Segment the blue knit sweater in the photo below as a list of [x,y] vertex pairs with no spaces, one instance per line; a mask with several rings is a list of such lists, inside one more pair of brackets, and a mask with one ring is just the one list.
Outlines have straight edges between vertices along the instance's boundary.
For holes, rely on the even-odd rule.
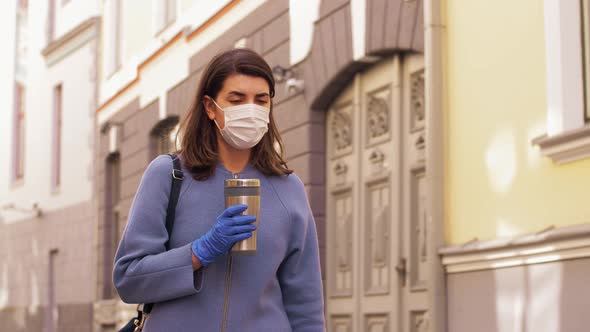
[[171,184],[172,160],[167,156],[159,156],[149,166],[144,174],[130,211],[128,221],[115,258],[114,284],[122,300],[128,303],[156,303],[144,327],[144,332],[191,331],[221,331],[224,309],[227,310],[225,331],[274,331],[325,331],[322,288],[316,227],[302,182],[296,175],[267,177],[250,165],[238,174],[238,178],[259,178],[261,183],[261,205],[258,229],[258,249],[255,255],[234,255],[230,274],[228,270],[229,255],[222,256],[208,266],[195,272],[192,267],[191,242],[203,235],[214,225],[216,218],[224,209],[224,181],[233,175],[219,163],[213,176],[204,181],[194,181],[187,170],[183,169],[185,176],[180,192],[173,232],[170,239],[170,250],[164,250],[168,235],[164,225]]

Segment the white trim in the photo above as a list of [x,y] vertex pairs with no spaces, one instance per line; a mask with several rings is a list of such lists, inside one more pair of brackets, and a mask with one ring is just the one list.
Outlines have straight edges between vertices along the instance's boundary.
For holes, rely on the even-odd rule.
[[584,106],[582,53],[581,30],[581,10],[580,1],[544,0],[546,68],[547,110],[547,134],[551,136],[582,127],[584,123]]
[[[186,64],[182,67],[174,66],[183,73],[169,82],[158,82],[161,87],[157,89],[158,95],[154,95],[155,90],[145,91],[146,79],[145,75],[123,93],[112,100],[109,100],[138,78],[140,65],[162,48],[170,38],[180,32],[187,36],[200,27],[232,0],[221,0],[210,3],[198,1],[188,11],[183,11],[183,15],[168,29],[161,34],[158,39],[153,38],[146,48],[141,52],[132,56],[114,76],[101,80],[99,103],[100,107],[108,102],[107,106],[101,109],[97,116],[97,122],[99,126],[103,124],[123,107],[135,98],[140,95],[140,107],[144,107],[149,102],[153,101],[159,94],[163,90],[173,86],[184,79],[189,74],[188,61],[182,60]],[[183,56],[187,59],[199,52],[245,17],[249,15],[268,0],[251,0],[239,2],[229,11],[208,27],[206,33],[202,33],[189,40],[184,39],[169,49],[164,54],[160,55],[161,59],[168,59],[172,56],[179,57]],[[162,69],[161,62],[153,62],[142,68],[143,75],[152,70],[171,70],[168,68]]]
[[313,42],[314,23],[318,20],[319,16],[320,0],[308,0],[304,1],[298,0],[290,0],[289,3],[290,52],[290,64],[295,65],[304,60],[307,56],[312,48]]
[[558,164],[563,164],[580,160],[586,158],[590,158],[590,136],[582,137],[569,141],[551,147],[545,148],[541,148],[542,153],[550,158]]
[[[182,31],[193,31],[203,24],[212,17],[232,0],[220,0],[213,2],[207,2],[197,1],[190,9],[186,11],[169,27],[153,38],[142,51],[132,55],[128,60],[123,63],[121,68],[110,77],[106,77],[102,80],[99,99],[99,105],[101,105],[115,95],[138,77],[138,72],[139,66],[165,46],[168,41],[177,34]],[[108,15],[104,17],[105,23],[105,29],[108,29],[112,19]],[[105,37],[105,47],[109,47],[108,33]],[[108,74],[106,63],[109,61],[108,56],[105,62],[105,72],[107,76]],[[123,29],[120,33],[124,34]],[[226,29],[230,29],[229,25]]]
[[353,50],[353,60],[359,60],[365,56],[365,47],[366,42],[365,38],[366,20],[366,0],[351,0],[350,4],[351,8],[351,22],[352,28]]
[[119,151],[119,139],[121,131],[121,126],[119,125],[112,125],[109,129],[109,153],[114,153]]
[[568,259],[583,258],[590,257],[590,237],[569,239],[565,239],[553,242],[547,242],[515,247],[509,247],[473,253],[453,254],[443,255],[442,262],[446,269],[447,273],[459,273],[529,265],[560,261]]
[[78,34],[70,40],[46,56],[47,66],[50,67],[56,63],[60,62],[62,60],[82,47],[87,43],[92,40],[97,36],[97,32],[96,25],[91,25],[86,29]]
[[165,92],[161,94],[159,98],[159,120],[162,120],[166,118],[167,114],[167,93]]

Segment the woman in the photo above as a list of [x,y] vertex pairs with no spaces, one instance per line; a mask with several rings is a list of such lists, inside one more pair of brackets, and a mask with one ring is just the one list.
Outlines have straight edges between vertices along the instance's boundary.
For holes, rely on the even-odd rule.
[[[255,52],[244,49],[235,49],[217,55],[203,73],[194,104],[182,123],[180,156],[184,178],[180,192],[169,250],[164,250],[168,237],[165,222],[171,182],[172,159],[167,156],[158,156],[148,167],[143,176],[129,215],[129,219],[115,258],[114,283],[122,300],[129,303],[156,303],[145,323],[143,331],[324,331],[322,288],[316,228],[302,182],[288,169],[283,157],[277,150],[283,151],[283,144],[273,119],[272,100],[274,93],[274,80],[269,65]],[[240,204],[224,209],[224,180],[232,177],[260,179],[261,189],[260,220],[257,231],[258,248],[255,255],[228,255],[233,243],[252,236],[254,217],[240,215],[247,207]]]

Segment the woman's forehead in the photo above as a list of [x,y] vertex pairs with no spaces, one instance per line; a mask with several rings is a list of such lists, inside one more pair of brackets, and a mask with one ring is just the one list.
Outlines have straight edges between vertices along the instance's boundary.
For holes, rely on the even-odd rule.
[[221,92],[225,94],[250,95],[256,95],[269,94],[269,87],[268,83],[265,79],[261,77],[245,75],[241,74],[234,74],[227,77],[224,82]]

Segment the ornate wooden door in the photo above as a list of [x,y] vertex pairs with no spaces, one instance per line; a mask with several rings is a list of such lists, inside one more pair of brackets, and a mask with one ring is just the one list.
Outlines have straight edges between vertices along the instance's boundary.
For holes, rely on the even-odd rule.
[[427,306],[425,299],[426,290],[423,269],[425,254],[423,211],[425,207],[424,176],[424,120],[423,57],[419,55],[393,57],[380,62],[357,76],[335,101],[328,112],[327,127],[327,304],[328,330],[338,332],[425,331],[423,322]]

